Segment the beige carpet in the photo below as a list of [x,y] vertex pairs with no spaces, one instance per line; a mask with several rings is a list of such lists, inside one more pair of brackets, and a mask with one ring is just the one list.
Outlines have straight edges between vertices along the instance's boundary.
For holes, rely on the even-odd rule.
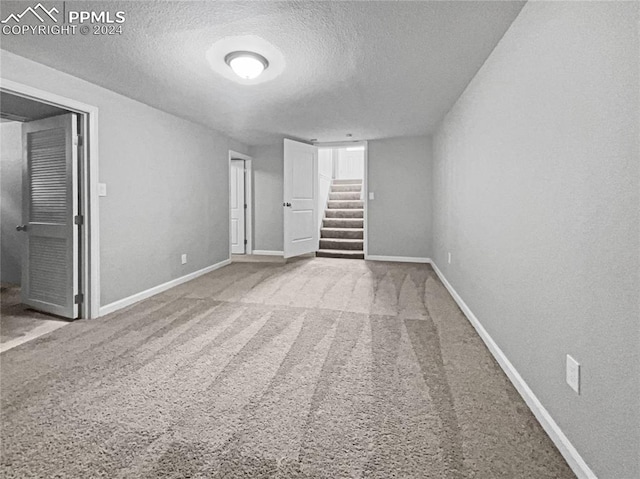
[[102,319],[77,322],[2,354],[2,472],[4,477],[133,478],[510,478],[573,478],[573,474],[445,290],[429,266],[315,258],[284,264],[236,263]]
[[273,263],[286,263],[284,256],[268,255],[242,254],[233,254],[231,257],[232,262],[250,262]]
[[21,304],[20,291],[20,286],[3,283],[0,288],[0,353],[5,351],[71,323],[69,320],[52,315],[40,313],[30,309]]

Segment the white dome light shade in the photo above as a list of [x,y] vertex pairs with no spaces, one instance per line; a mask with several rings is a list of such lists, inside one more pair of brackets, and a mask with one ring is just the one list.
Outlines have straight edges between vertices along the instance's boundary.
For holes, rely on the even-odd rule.
[[269,65],[268,61],[263,56],[253,52],[243,51],[237,51],[228,54],[225,58],[225,61],[238,76],[244,79],[254,79],[261,75],[262,73]]

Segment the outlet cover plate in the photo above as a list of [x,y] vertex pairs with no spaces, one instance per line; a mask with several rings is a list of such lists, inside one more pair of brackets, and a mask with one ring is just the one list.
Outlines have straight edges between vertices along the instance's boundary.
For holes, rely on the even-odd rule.
[[566,382],[576,393],[580,394],[580,364],[571,356],[567,353],[566,360]]

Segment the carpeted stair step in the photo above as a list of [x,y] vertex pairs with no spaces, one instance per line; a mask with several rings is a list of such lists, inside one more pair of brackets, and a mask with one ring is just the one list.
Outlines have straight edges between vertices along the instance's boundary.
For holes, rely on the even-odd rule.
[[328,200],[328,209],[363,209],[363,200]]
[[364,209],[326,209],[325,212],[325,218],[364,218]]
[[361,190],[361,185],[359,184],[333,184],[331,187],[331,192],[360,192]]
[[333,185],[343,185],[347,184],[352,185],[361,185],[363,180],[359,179],[334,179],[332,182]]
[[355,259],[364,259],[364,255],[363,251],[351,250],[322,250],[322,249],[316,252],[316,256],[321,257],[332,258]]
[[329,195],[329,200],[361,200],[361,196],[360,191],[356,191],[358,192],[331,192]]
[[364,222],[363,218],[323,218],[323,228],[364,228]]
[[321,238],[319,246],[321,250],[363,250],[363,243],[364,243],[362,239],[353,239],[331,238]]
[[327,228],[323,227],[321,230],[321,238],[330,238],[353,239],[363,239],[363,228]]

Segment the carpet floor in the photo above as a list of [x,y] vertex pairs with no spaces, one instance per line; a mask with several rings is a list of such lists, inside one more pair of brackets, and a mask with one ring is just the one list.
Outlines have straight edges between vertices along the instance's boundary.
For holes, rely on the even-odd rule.
[[69,320],[38,312],[25,307],[21,302],[19,286],[2,283],[0,290],[0,353],[5,351],[71,323]]
[[235,263],[98,320],[81,320],[1,354],[2,476],[9,478],[381,478],[502,478],[561,479],[575,476],[428,265],[309,258],[285,264]]

